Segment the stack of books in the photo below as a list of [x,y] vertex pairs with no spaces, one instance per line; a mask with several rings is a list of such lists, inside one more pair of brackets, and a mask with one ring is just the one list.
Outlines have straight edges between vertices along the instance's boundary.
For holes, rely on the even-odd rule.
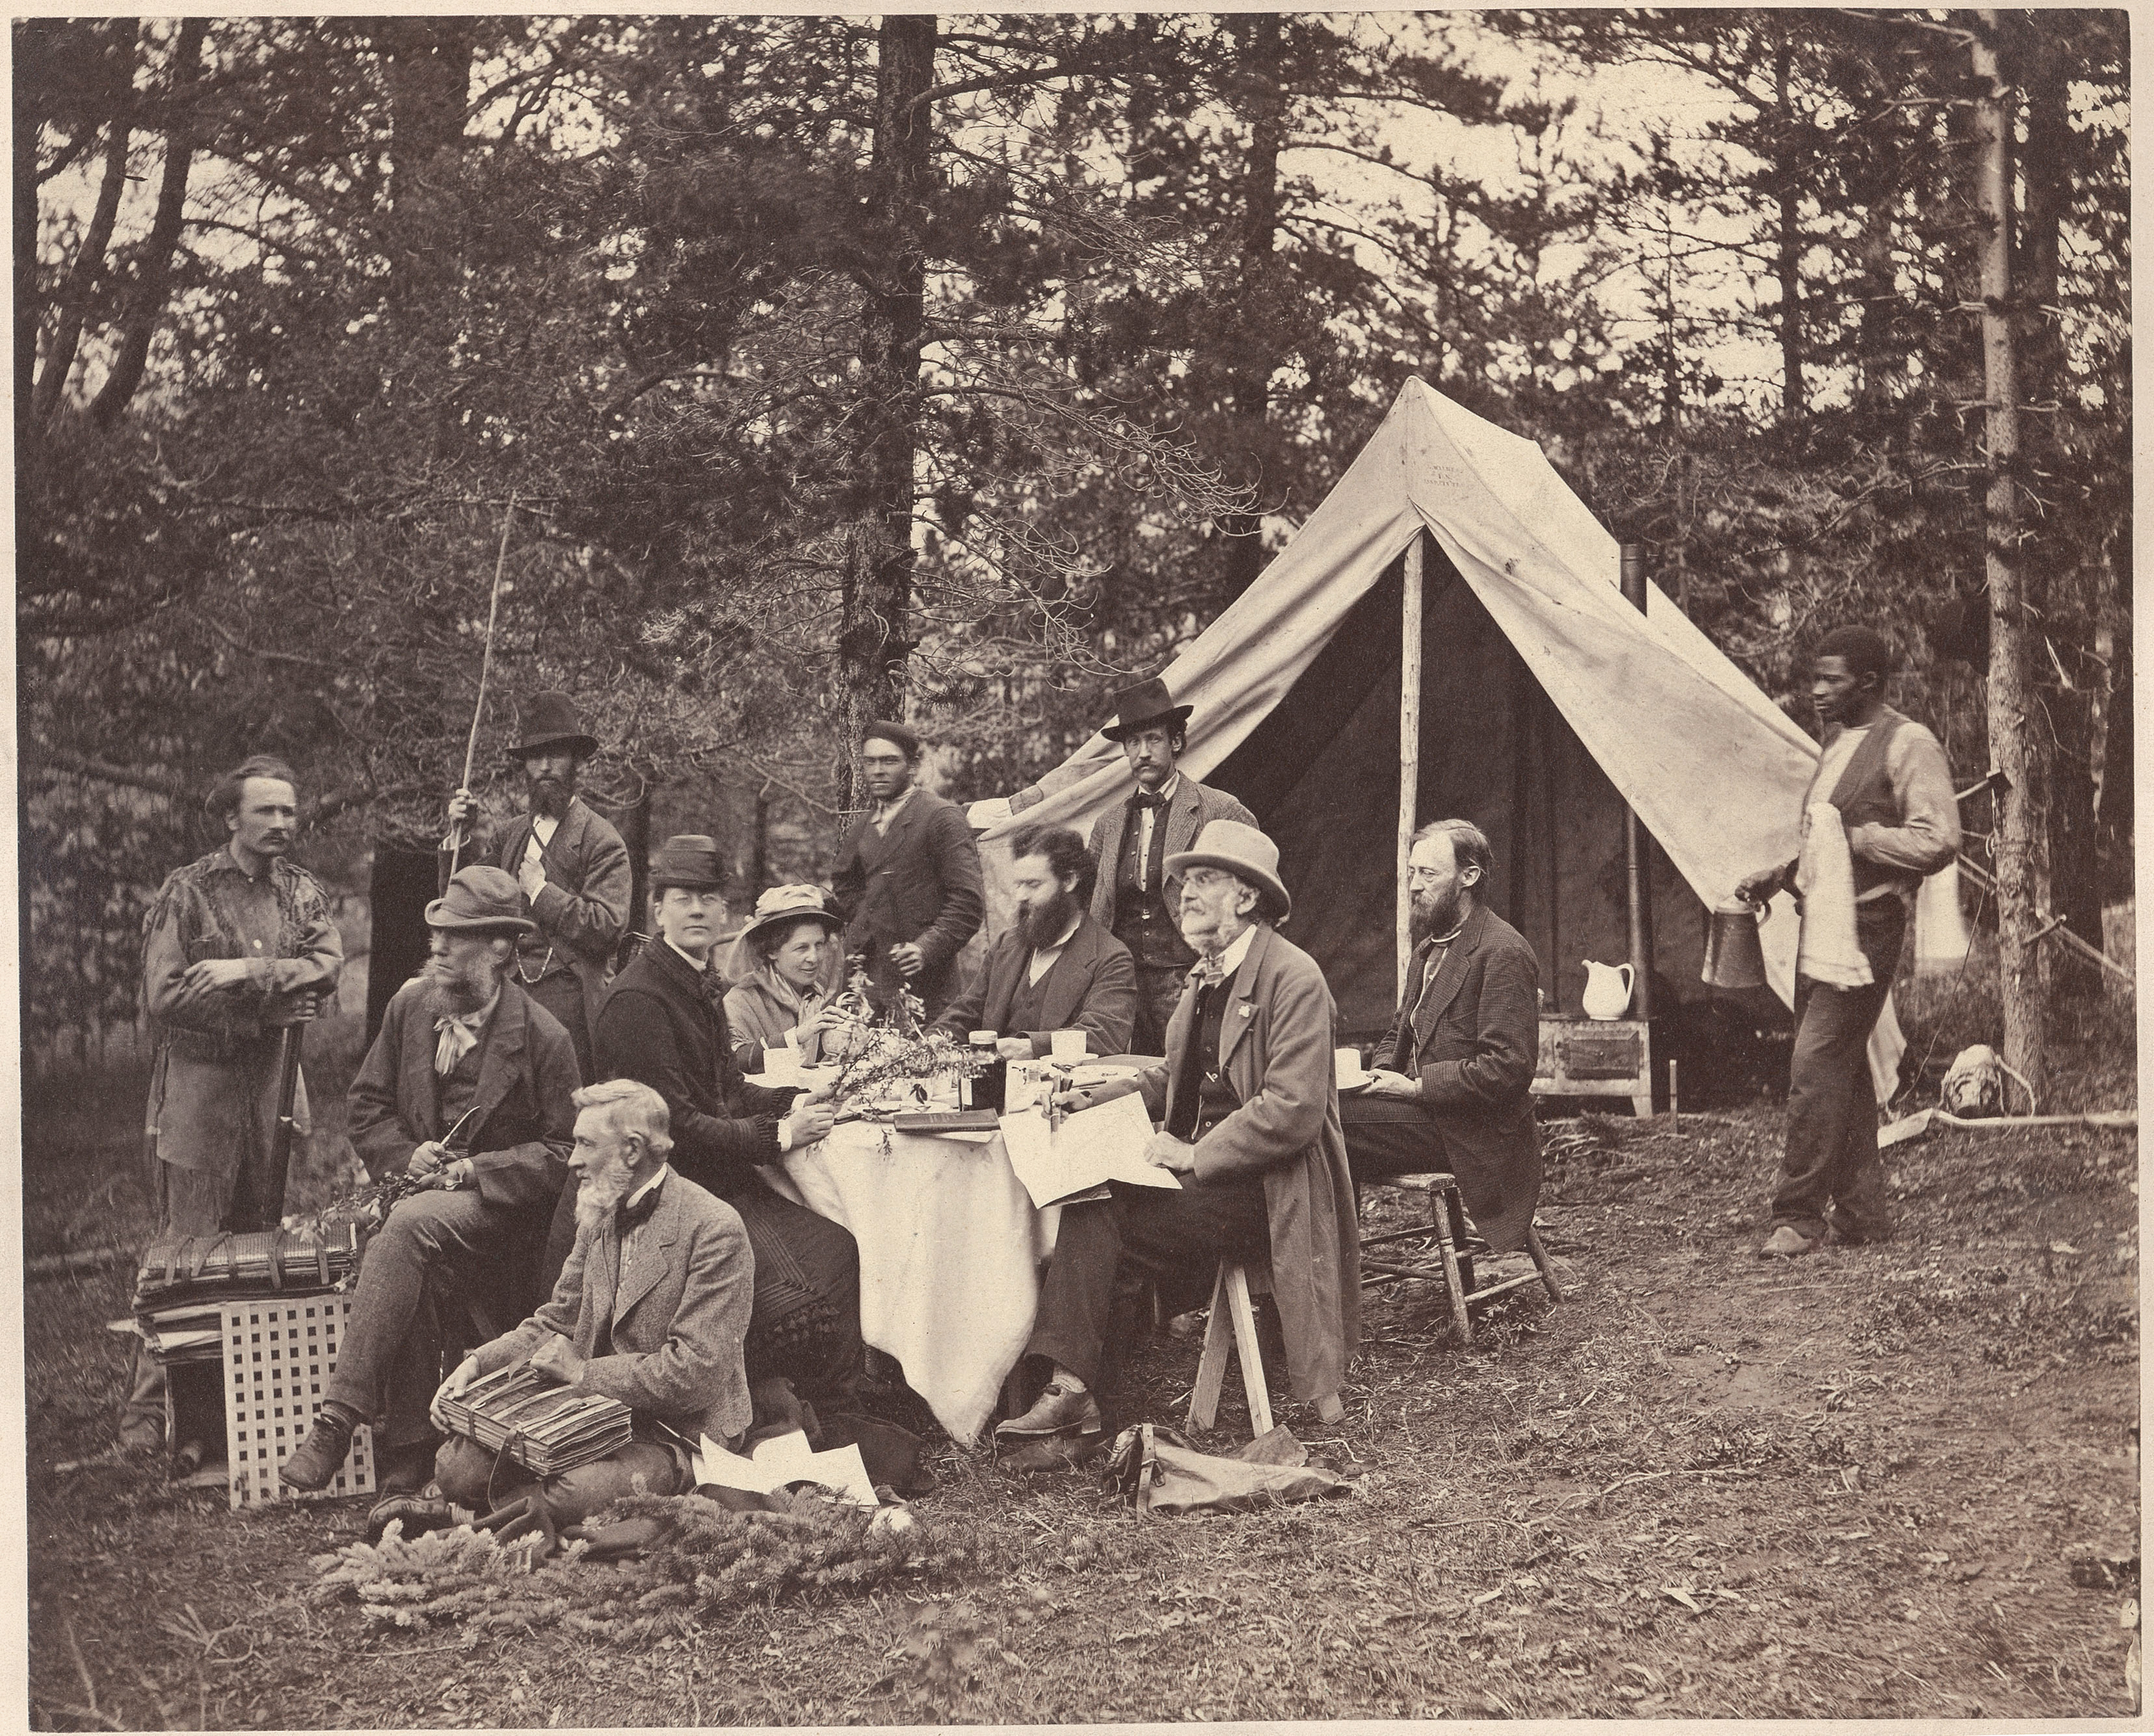
[[460,1396],[440,1399],[439,1411],[451,1430],[516,1462],[543,1479],[608,1456],[630,1442],[631,1411],[614,1399],[573,1392],[519,1361],[472,1382]]

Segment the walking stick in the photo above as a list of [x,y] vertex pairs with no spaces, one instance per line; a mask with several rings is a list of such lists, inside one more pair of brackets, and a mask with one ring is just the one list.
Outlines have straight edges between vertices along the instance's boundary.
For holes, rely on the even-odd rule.
[[[489,602],[489,618],[483,651],[481,676],[472,721],[467,739],[466,752],[459,789],[469,789],[489,677],[500,597],[517,493],[513,489],[507,505],[499,545]],[[449,872],[453,876],[460,864],[461,851],[470,840],[466,824],[460,820],[451,828]]]
[[270,1146],[267,1190],[271,1228],[281,1222],[291,1148],[295,1135],[296,1090],[299,1076],[303,1025],[295,1022],[281,1028],[279,1054],[280,1077],[277,1117]]

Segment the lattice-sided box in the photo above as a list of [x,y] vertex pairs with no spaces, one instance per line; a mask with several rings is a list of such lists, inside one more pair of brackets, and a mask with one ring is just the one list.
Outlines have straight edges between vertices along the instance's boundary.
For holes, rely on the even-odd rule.
[[[282,1484],[276,1468],[303,1440],[336,1366],[339,1347],[353,1304],[350,1296],[323,1292],[226,1302],[222,1311],[230,1507],[309,1498]],[[356,1428],[344,1462],[320,1496],[329,1498],[369,1493],[376,1487],[370,1428]]]

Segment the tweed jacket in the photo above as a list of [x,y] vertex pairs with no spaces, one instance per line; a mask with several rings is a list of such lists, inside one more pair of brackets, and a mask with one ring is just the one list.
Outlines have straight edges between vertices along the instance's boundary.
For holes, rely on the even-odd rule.
[[734,1209],[676,1172],[664,1178],[653,1213],[636,1233],[626,1269],[615,1218],[610,1213],[591,1230],[580,1230],[550,1299],[521,1325],[472,1353],[483,1374],[528,1357],[553,1334],[567,1338],[583,1363],[577,1389],[617,1400],[641,1416],[660,1422],[694,1442],[703,1434],[725,1443],[745,1433],[752,1417],[743,1354],[754,1288],[754,1263],[744,1225]]
[[1136,1000],[1136,973],[1129,950],[1086,912],[1061,953],[1040,982],[1042,1030],[1020,1032],[1009,1028],[1010,1011],[1028,970],[1032,951],[1015,925],[997,938],[973,981],[936,1023],[962,1039],[970,1030],[992,1028],[1001,1035],[1029,1037],[1035,1057],[1048,1055],[1053,1030],[1076,1028],[1087,1032],[1090,1053],[1107,1056],[1126,1052],[1133,1036]]
[[[1167,828],[1162,857],[1190,850],[1204,826],[1216,820],[1231,820],[1254,827],[1258,823],[1252,813],[1233,795],[1201,784],[1187,775],[1181,776],[1166,816]],[[1116,924],[1117,870],[1132,816],[1127,793],[1095,821],[1088,840],[1099,869],[1091,905],[1092,915],[1111,935]],[[1163,878],[1162,889],[1170,916],[1179,906],[1180,874],[1168,872]]]
[[1415,951],[1407,975],[1407,996],[1377,1055],[1380,1063],[1419,1079],[1422,1105],[1434,1123],[1477,1228],[1498,1252],[1520,1247],[1538,1197],[1541,1148],[1529,1088],[1538,1066],[1537,959],[1519,933],[1486,907],[1477,906],[1446,953],[1426,996],[1417,992],[1433,942],[1425,942]]
[[886,834],[878,834],[870,815],[858,819],[845,836],[832,879],[834,908],[845,924],[845,950],[866,954],[868,971],[879,991],[887,995],[904,981],[886,960],[890,946],[910,942],[921,948],[924,965],[908,985],[933,1017],[955,992],[955,955],[981,927],[985,908],[981,866],[976,844],[962,808],[917,786],[891,821]]
[[[503,982],[500,999],[482,1038],[479,1077],[472,1107],[477,1111],[461,1138],[473,1167],[473,1185],[487,1202],[535,1214],[543,1225],[563,1188],[576,1115],[571,1099],[581,1083],[570,1038],[558,1021],[512,981]],[[434,1061],[438,1036],[427,1010],[425,982],[416,978],[400,987],[387,1006],[382,1026],[348,1092],[348,1126],[353,1146],[374,1179],[404,1172],[417,1145],[441,1139],[449,1129],[441,1117]]]
[[[564,968],[574,972],[583,992],[586,1021],[596,1018],[611,973],[614,952],[625,930],[632,893],[632,868],[627,848],[617,828],[574,795],[541,854],[546,879],[535,899],[526,900],[528,914],[539,928],[520,942],[519,960],[523,980],[531,983]],[[531,836],[534,817],[526,811],[508,823],[491,855],[495,863],[515,876]],[[439,884],[445,891],[449,857],[441,854]],[[476,844],[469,860],[485,860],[487,847]]]
[[[1334,1066],[1335,1006],[1320,968],[1309,955],[1266,925],[1260,925],[1235,974],[1220,1039],[1221,1064],[1241,1104],[1195,1144],[1196,1174],[1201,1182],[1260,1176],[1267,1201],[1273,1287],[1285,1337],[1293,1396],[1307,1403],[1338,1391],[1358,1340],[1360,1268],[1356,1204],[1340,1118]],[[1166,1059],[1151,1064],[1139,1081],[1155,1122],[1170,1117],[1174,1108],[1173,1060],[1182,1053],[1195,1002],[1194,971],[1167,1030]]]
[[722,981],[712,971],[699,971],[664,940],[653,940],[614,978],[592,1033],[596,1070],[602,1078],[636,1078],[657,1090],[669,1106],[674,1167],[700,1186],[722,1196],[755,1179],[755,1166],[778,1161],[777,1128],[794,1094],[752,1085],[741,1073],[722,1004]]

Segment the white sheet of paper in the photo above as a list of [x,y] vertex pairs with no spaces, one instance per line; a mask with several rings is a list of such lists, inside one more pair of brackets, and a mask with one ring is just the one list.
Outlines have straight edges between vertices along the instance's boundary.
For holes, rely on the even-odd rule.
[[804,1479],[829,1489],[857,1505],[874,1507],[879,1504],[857,1445],[815,1453],[803,1432],[798,1430],[758,1443],[749,1457],[732,1453],[703,1435],[700,1451],[693,1456],[697,1483],[766,1495]]
[[1139,1185],[1179,1190],[1181,1185],[1173,1173],[1145,1162],[1143,1153],[1154,1132],[1141,1095],[1134,1092],[1068,1117],[1051,1135],[1043,1116],[1035,1110],[1003,1117],[1000,1125],[1012,1167],[1037,1207],[1043,1207],[1113,1179]]

